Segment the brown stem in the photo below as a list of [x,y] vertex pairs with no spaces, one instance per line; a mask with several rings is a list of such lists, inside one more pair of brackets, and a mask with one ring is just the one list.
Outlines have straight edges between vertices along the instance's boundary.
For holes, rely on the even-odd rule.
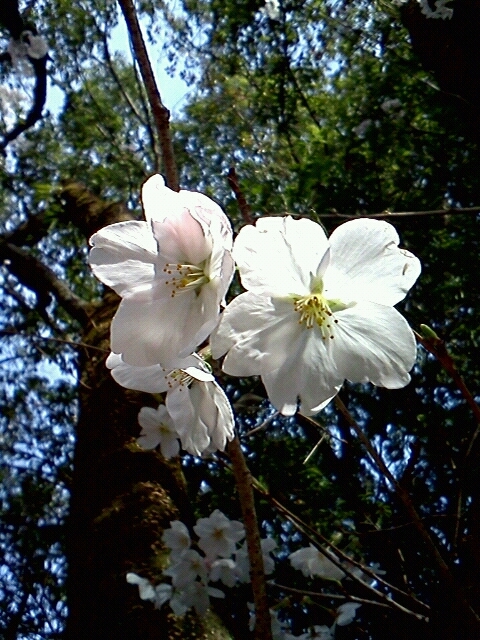
[[414,332],[417,339],[425,349],[434,355],[442,366],[452,378],[457,387],[461,392],[470,409],[471,409],[477,423],[477,428],[472,437],[466,452],[466,458],[470,455],[474,443],[480,432],[480,408],[455,366],[453,359],[446,349],[445,342],[438,338],[425,338],[418,333]]
[[241,189],[238,181],[238,177],[234,166],[231,166],[229,170],[227,178],[229,185],[234,193],[243,218],[245,223],[254,225],[254,221],[251,208],[248,203]]
[[166,181],[167,185],[175,191],[179,191],[179,179],[169,127],[170,112],[163,104],[155,79],[143,37],[132,0],[118,0],[123,13],[136,59],[138,63],[153,115],[159,138],[163,161]]
[[228,445],[227,451],[231,461],[245,526],[248,552],[249,556],[251,581],[254,601],[256,621],[254,633],[255,640],[272,640],[270,613],[268,603],[264,568],[260,536],[255,508],[251,474],[246,463],[237,435]]
[[[362,564],[357,562],[334,545],[318,532],[313,529],[305,523],[297,516],[275,498],[266,490],[262,486],[254,477],[254,488],[271,503],[273,507],[295,526],[301,532],[333,563],[348,575],[351,579],[384,602],[390,607],[413,616],[420,620],[426,619],[423,615],[410,610],[403,606],[388,595],[378,590],[360,578],[356,573],[349,570],[348,565],[342,564],[340,560],[353,565],[361,569],[365,574],[386,587],[389,592],[394,592],[410,601],[422,606],[426,611],[430,610],[429,606],[419,600],[412,594],[408,594],[387,582],[370,569]],[[330,553],[325,547],[330,546],[335,552]],[[318,539],[326,546],[319,548]]]
[[337,407],[347,421],[349,425],[354,431],[381,472],[394,488],[397,495],[403,504],[413,523],[431,554],[434,558],[444,582],[451,590],[470,617],[474,620],[477,626],[480,622],[480,618],[472,608],[468,602],[461,586],[456,583],[449,568],[432,539],[422,520],[418,514],[413,504],[407,491],[399,484],[369,440],[350,413],[340,398],[336,395],[335,402]]

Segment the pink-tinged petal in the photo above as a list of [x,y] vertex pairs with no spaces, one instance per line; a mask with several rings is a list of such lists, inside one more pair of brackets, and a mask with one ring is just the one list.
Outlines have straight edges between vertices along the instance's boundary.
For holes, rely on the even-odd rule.
[[91,249],[89,257],[89,262],[95,275],[104,283],[111,287],[120,295],[124,295],[129,292],[148,285],[153,281],[155,271],[154,266],[157,259],[157,246],[147,222],[127,221],[110,225],[102,229],[90,238]]
[[279,297],[295,294],[303,295],[309,293],[311,276],[315,274],[328,247],[328,241],[321,226],[308,219],[294,220],[290,217],[280,218],[259,218],[255,227],[250,225],[242,228],[234,243],[233,256],[239,267],[242,285],[248,290],[258,294]]
[[335,336],[332,342],[332,354],[342,378],[346,378],[353,382],[371,382],[376,385],[391,388],[402,388],[410,381],[409,372],[414,365],[417,351],[415,338],[412,330],[402,315],[393,308],[373,303],[364,302],[336,314],[338,321],[335,327]]
[[197,266],[204,262],[210,254],[212,249],[212,242],[210,237],[206,237],[201,224],[194,219],[188,210],[184,209],[179,214],[170,216],[161,222],[152,222],[152,230],[159,247],[159,256],[158,261],[159,267],[163,267],[165,263],[176,264],[188,264]]
[[233,235],[231,225],[229,220],[219,205],[203,194],[196,192],[180,191],[185,206],[196,220],[200,223],[206,232],[208,230],[214,240],[214,243],[220,244],[225,250],[231,250],[233,243]]
[[330,265],[325,274],[324,281],[324,293],[327,298],[341,300],[345,303],[363,300],[391,306],[403,299],[418,277],[421,270],[420,261],[411,253],[398,247],[399,237],[393,226],[386,222],[368,219],[360,219],[343,223],[330,236],[331,252]]

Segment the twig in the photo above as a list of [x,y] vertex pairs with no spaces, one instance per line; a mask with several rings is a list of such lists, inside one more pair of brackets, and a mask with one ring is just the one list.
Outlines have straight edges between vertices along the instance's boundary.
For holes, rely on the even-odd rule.
[[462,377],[457,370],[454,362],[447,350],[444,341],[439,338],[431,337],[426,338],[416,332],[414,332],[417,339],[427,351],[434,355],[442,366],[452,378],[457,387],[461,392],[470,409],[471,409],[477,423],[477,428],[474,433],[469,444],[465,457],[467,458],[470,454],[476,439],[480,432],[480,407],[476,402],[472,394],[466,385]]
[[449,568],[432,539],[422,520],[418,514],[407,491],[399,484],[369,440],[350,413],[338,395],[335,398],[335,404],[349,425],[355,432],[369,454],[385,478],[390,482],[399,498],[403,504],[413,523],[434,559],[439,569],[441,575],[446,585],[452,590],[452,594],[456,596],[459,602],[473,619],[478,627],[480,622],[480,618],[470,605],[463,591],[463,588],[455,581]]
[[475,207],[457,208],[451,208],[432,210],[393,212],[386,210],[378,213],[368,214],[345,214],[334,211],[333,212],[317,214],[319,218],[331,218],[354,219],[361,217],[372,218],[377,219],[399,217],[418,216],[441,215],[449,215],[469,213],[480,213],[480,206]]
[[134,6],[133,0],[118,0],[123,13],[132,44],[136,59],[138,63],[147,94],[154,119],[160,144],[164,166],[165,176],[167,185],[175,191],[179,191],[179,181],[178,174],[169,127],[170,112],[163,104],[155,79]]
[[227,178],[229,185],[234,193],[243,218],[245,223],[254,225],[255,221],[253,217],[251,208],[247,202],[245,197],[241,189],[238,181],[238,177],[236,173],[235,167],[231,166],[229,170]]
[[250,563],[250,574],[254,601],[256,621],[254,633],[255,640],[272,640],[271,623],[267,595],[262,550],[257,518],[255,508],[251,474],[246,463],[237,435],[228,445],[227,452],[231,461],[245,526],[247,545]]
[[[370,585],[353,572],[346,566],[339,561],[342,560],[361,569],[361,571],[374,580],[386,587],[389,592],[394,592],[407,599],[421,606],[429,612],[430,607],[416,598],[413,594],[405,592],[384,580],[369,568],[356,561],[335,546],[319,533],[310,527],[275,498],[266,490],[262,486],[254,477],[254,488],[271,503],[274,508],[278,511],[300,531],[334,564],[346,574],[354,581],[359,584],[392,607],[410,615],[417,617],[417,619],[424,619],[423,615],[414,612],[398,603],[389,596]],[[334,549],[334,553],[318,546],[318,540]]]

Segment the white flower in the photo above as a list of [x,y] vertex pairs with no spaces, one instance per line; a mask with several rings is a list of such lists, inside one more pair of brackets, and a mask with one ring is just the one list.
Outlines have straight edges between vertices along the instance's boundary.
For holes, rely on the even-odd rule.
[[227,586],[231,588],[235,586],[237,580],[236,565],[234,561],[230,558],[220,558],[213,562],[210,569],[209,579],[213,582],[220,581]]
[[328,240],[321,226],[309,220],[271,217],[258,220],[256,226],[246,226],[239,232],[233,251],[246,292],[234,299],[225,309],[220,324],[211,337],[212,354],[215,359],[227,353],[222,367],[227,374],[238,376],[261,375],[271,403],[284,415],[294,415],[299,401],[303,412],[314,415],[335,396],[345,379],[355,382],[368,382],[388,388],[399,388],[408,384],[416,355],[416,342],[411,328],[393,305],[402,300],[420,273],[420,261],[409,252],[398,248],[399,237],[389,223],[368,219],[360,219],[344,223],[336,229]]
[[139,596],[142,600],[146,600],[155,601],[155,590],[153,586],[150,581],[146,579],[141,577],[134,573],[127,573],[126,577],[127,583],[138,585],[139,591]]
[[370,119],[365,119],[358,125],[352,129],[353,133],[354,133],[360,138],[364,138],[373,121]]
[[170,522],[170,528],[164,530],[162,538],[165,545],[172,551],[172,555],[179,555],[190,548],[191,542],[189,532],[186,526],[183,522],[177,520]]
[[[248,554],[247,543],[245,542],[240,549],[235,552],[236,570],[235,568],[239,581],[246,583],[250,581],[250,563]],[[273,573],[275,566],[274,559],[269,555],[276,547],[276,541],[272,538],[268,537],[261,540],[261,545],[264,569],[265,576]]]
[[341,605],[336,609],[337,615],[335,622],[337,626],[345,626],[351,623],[354,619],[356,615],[356,610],[362,605],[359,603],[354,603],[350,602]]
[[171,418],[183,448],[190,453],[198,456],[218,450],[224,450],[227,442],[234,438],[234,419],[232,409],[227,397],[199,356],[193,355],[182,361],[183,369],[168,371],[158,365],[146,367],[136,367],[125,363],[120,355],[111,353],[106,362],[116,382],[127,388],[152,393],[161,393],[166,391],[166,407]]
[[218,205],[202,194],[186,191],[174,192],[166,187],[161,176],[155,175],[144,184],[142,192],[146,221],[126,221],[107,226],[92,236],[89,262],[96,276],[123,297],[111,325],[111,349],[116,353],[122,353],[124,362],[143,367],[159,363],[166,368],[177,368],[179,360],[189,355],[208,337],[218,321],[220,307],[233,276],[234,266],[231,254],[232,232],[227,218]]
[[48,46],[45,39],[42,36],[34,35],[31,31],[27,30],[21,33],[18,40],[11,38],[7,47],[7,51],[10,56],[13,66],[27,75],[31,75],[32,71],[31,67],[27,69],[25,62],[28,62],[28,57],[35,59],[40,59],[46,56],[48,52]]
[[243,524],[238,521],[230,521],[220,510],[216,509],[208,518],[203,518],[199,519],[194,527],[194,531],[199,537],[198,545],[206,555],[208,559],[214,559],[218,557],[228,558],[234,553],[237,543],[245,537],[245,532]]
[[[195,608],[197,614],[203,616],[209,607],[210,604],[209,597],[224,598],[225,594],[221,590],[211,587],[206,586],[204,583],[196,581],[189,584],[179,592],[177,602],[175,603],[170,600],[170,605],[176,615],[182,615],[176,612],[179,611],[184,607],[186,611],[190,606]],[[176,604],[176,610],[174,607]]]
[[342,580],[346,574],[324,554],[312,545],[309,545],[309,547],[300,549],[289,555],[289,559],[294,569],[301,570],[305,577],[318,577],[335,580]]
[[179,448],[178,436],[173,423],[172,419],[164,405],[159,405],[157,409],[146,407],[142,407],[138,416],[138,421],[142,429],[140,436],[137,438],[137,442],[143,449],[155,449],[159,444],[163,456],[168,459],[179,454]]
[[207,579],[207,570],[205,560],[196,550],[188,549],[179,556],[175,563],[166,569],[163,574],[172,577],[172,585],[179,589],[183,589],[200,577],[201,581],[206,583]]
[[171,585],[166,583],[161,583],[155,586],[155,598],[154,600],[155,608],[159,609],[168,601],[172,598],[174,591]]

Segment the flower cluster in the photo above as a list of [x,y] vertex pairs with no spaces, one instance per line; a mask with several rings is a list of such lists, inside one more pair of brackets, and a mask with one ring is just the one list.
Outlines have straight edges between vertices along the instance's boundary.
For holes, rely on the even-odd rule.
[[[231,227],[223,211],[205,195],[188,191],[172,192],[158,174],[145,182],[142,192],[146,221],[125,221],[103,228],[91,238],[90,264],[97,277],[115,290],[122,299],[111,325],[112,352],[106,363],[116,381],[127,388],[156,393],[166,392],[165,408],[157,409],[157,416],[143,410],[141,443],[148,448],[159,444],[167,457],[177,453],[177,436],[185,450],[197,456],[223,448],[233,437],[234,419],[228,400],[202,359],[193,351],[210,337],[212,357],[224,356],[223,371],[234,376],[260,376],[273,406],[288,417],[299,409],[308,414],[316,414],[337,394],[345,379],[394,389],[407,385],[417,352],[413,331],[393,306],[402,300],[421,272],[418,258],[399,247],[399,237],[390,223],[369,219],[358,219],[341,224],[328,239],[321,225],[307,219],[295,220],[290,217],[267,217],[243,228],[233,244]],[[235,259],[245,292],[233,299],[220,316],[220,309],[233,276]],[[159,419],[163,436],[152,424]]]
[[[440,19],[451,19],[453,15],[453,8],[445,6],[448,3],[452,0],[435,0],[435,9],[432,10],[430,5],[429,0],[417,0],[421,7],[421,11],[427,18]],[[399,6],[406,3],[409,0],[392,0],[393,3]]]
[[[198,539],[194,549],[187,526],[180,521],[171,521],[171,528],[164,530],[163,539],[166,547],[170,549],[170,565],[162,574],[172,582],[163,582],[155,586],[145,579],[133,573],[127,574],[127,582],[138,585],[140,598],[152,601],[157,608],[168,602],[175,615],[182,615],[193,606],[198,614],[203,615],[209,606],[210,597],[224,598],[224,591],[213,587],[209,583],[219,583],[230,588],[242,583],[249,583],[249,562],[246,544],[238,545],[245,537],[244,527],[239,521],[229,520],[218,508],[207,518],[200,518],[193,529]],[[271,537],[261,540],[265,570],[268,575],[274,568],[274,562],[269,553],[277,546]]]
[[174,192],[166,187],[161,176],[155,175],[143,185],[142,197],[146,221],[127,221],[107,226],[91,237],[90,264],[96,276],[120,295],[122,299],[111,325],[111,354],[106,362],[115,380],[124,387],[152,393],[166,393],[165,407],[158,409],[156,415],[144,409],[140,419],[143,430],[138,443],[149,448],[159,445],[167,458],[178,453],[177,436],[187,452],[198,455],[225,448],[226,442],[233,438],[234,419],[229,402],[208,368],[194,350],[206,340],[218,322],[221,305],[233,276],[232,233],[229,221],[219,206],[202,194],[185,191]]

